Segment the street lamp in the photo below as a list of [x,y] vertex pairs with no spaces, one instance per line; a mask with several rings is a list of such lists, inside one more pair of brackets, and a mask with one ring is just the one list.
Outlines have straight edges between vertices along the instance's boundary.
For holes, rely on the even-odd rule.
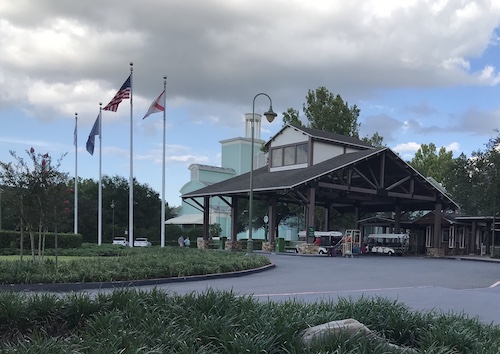
[[112,202],[110,206],[112,209],[112,238],[114,239],[115,224],[114,219],[114,210],[115,206],[114,201],[113,199]]
[[270,103],[270,107],[268,112],[264,113],[264,115],[269,122],[271,123],[277,115],[272,108],[272,101],[269,95],[262,93],[258,93],[253,100],[253,105],[251,121],[251,149],[250,172],[249,200],[249,230],[247,246],[247,253],[253,253],[253,241],[252,237],[253,225],[253,171],[254,162],[253,164],[254,156],[254,131],[255,109],[255,101],[258,96],[263,95],[269,99]]

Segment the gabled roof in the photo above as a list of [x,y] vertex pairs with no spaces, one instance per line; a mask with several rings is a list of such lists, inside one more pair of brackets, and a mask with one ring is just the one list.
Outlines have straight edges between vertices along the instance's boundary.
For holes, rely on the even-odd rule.
[[[392,211],[398,202],[405,211],[428,210],[433,210],[437,202],[441,203],[444,209],[458,209],[458,205],[449,197],[387,147],[366,149],[336,156],[307,168],[291,169],[271,172],[268,166],[253,171],[253,190],[255,199],[267,198],[273,195],[281,202],[305,203],[309,187],[316,187],[316,205],[329,206],[338,210],[355,206],[361,207],[368,211]],[[249,190],[250,173],[246,173],[212,185],[182,195],[183,199],[206,197],[236,197],[248,198]]]
[[[417,219],[413,221],[413,224],[427,225],[428,224],[434,224],[435,212],[433,211],[429,211],[424,215]],[[456,223],[456,218],[454,213],[442,213],[441,216],[441,224],[446,224],[450,225]]]
[[375,149],[372,145],[357,138],[320,130],[311,128],[301,127],[296,126],[289,124],[287,124],[264,145],[268,147],[275,138],[277,136],[283,133],[287,129],[294,129],[302,132],[306,135],[314,139],[319,140],[325,141],[339,145],[355,147],[365,149]]
[[[326,174],[373,155],[387,148],[381,148],[373,150],[367,150],[340,155],[307,168],[278,171],[270,172],[268,166],[260,168],[254,171],[253,176],[253,188],[254,192],[260,191],[285,190],[291,189],[301,184],[306,183]],[[205,196],[228,195],[233,195],[249,191],[249,172],[235,177],[186,194],[181,197],[188,198]]]

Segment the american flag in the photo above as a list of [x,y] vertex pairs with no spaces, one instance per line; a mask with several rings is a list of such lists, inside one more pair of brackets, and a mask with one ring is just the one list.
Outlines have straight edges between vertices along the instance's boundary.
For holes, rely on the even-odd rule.
[[120,103],[121,103],[123,99],[128,99],[130,98],[131,86],[131,75],[130,75],[111,101],[103,108],[103,110],[112,111],[116,112]]

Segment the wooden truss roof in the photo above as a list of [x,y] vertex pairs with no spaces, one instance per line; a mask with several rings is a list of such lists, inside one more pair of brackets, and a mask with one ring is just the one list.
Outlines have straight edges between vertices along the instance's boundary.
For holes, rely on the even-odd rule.
[[[350,210],[354,207],[358,207],[367,212],[386,211],[393,211],[396,204],[406,211],[434,210],[436,204],[441,203],[443,209],[458,210],[458,205],[447,195],[443,188],[423,176],[388,148],[376,148],[340,155],[307,168],[270,172],[268,166],[255,170],[253,174],[253,194],[255,199],[267,199],[274,198],[279,202],[308,204],[308,190],[312,187],[316,188],[315,196],[316,205],[333,208],[341,212]],[[250,172],[182,195],[182,199],[192,199],[202,197],[235,197],[248,198]]]

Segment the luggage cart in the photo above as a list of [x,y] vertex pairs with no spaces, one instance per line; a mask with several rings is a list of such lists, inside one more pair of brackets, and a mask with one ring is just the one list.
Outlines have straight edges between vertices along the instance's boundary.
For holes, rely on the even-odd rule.
[[352,258],[358,256],[361,252],[361,231],[356,229],[349,229],[345,231],[342,247],[343,256]]

